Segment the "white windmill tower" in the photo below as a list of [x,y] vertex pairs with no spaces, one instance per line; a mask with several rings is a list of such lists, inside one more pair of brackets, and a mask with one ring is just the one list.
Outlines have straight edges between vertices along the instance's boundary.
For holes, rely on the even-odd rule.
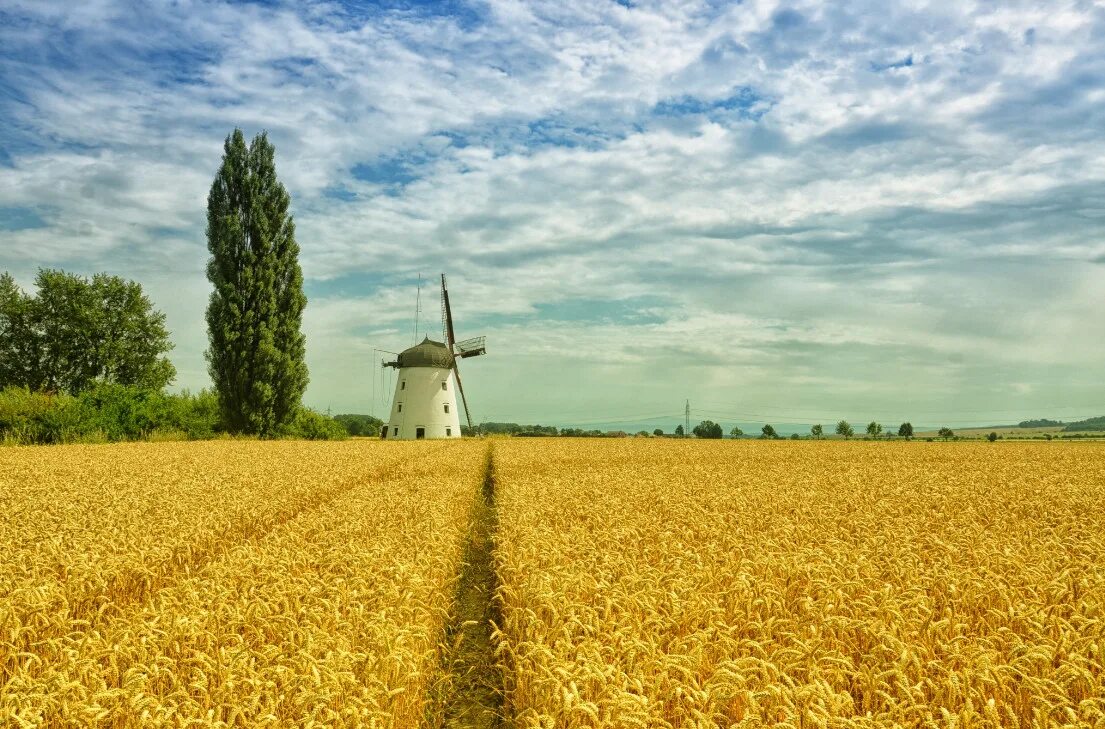
[[398,354],[396,360],[382,363],[384,367],[395,367],[398,371],[396,386],[389,418],[381,430],[381,437],[389,439],[433,439],[462,437],[455,394],[459,392],[469,429],[471,421],[457,365],[459,359],[486,354],[485,337],[481,336],[456,343],[445,276],[441,274],[441,299],[444,342],[433,341],[428,338]]

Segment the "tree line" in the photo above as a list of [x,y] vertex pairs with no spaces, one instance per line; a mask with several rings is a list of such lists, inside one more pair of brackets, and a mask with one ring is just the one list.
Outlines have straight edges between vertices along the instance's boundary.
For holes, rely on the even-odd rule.
[[[651,431],[641,430],[634,434],[619,430],[607,431],[596,429],[587,429],[538,425],[527,425],[510,422],[484,422],[473,428],[462,427],[463,435],[507,435],[521,437],[625,437],[633,435],[640,437],[689,437],[683,425],[677,425],[670,435],[659,427]],[[691,429],[690,435],[699,439],[722,439],[724,431],[721,425],[711,420],[704,420]],[[869,439],[888,438],[892,435],[878,422],[872,421],[866,427],[866,434]],[[835,434],[848,440],[855,436],[855,430],[847,420],[840,420],[835,427]],[[758,439],[774,440],[783,438],[771,424],[764,424]],[[914,428],[910,422],[902,422],[897,430],[897,436],[908,440],[914,438]],[[808,439],[823,439],[826,431],[821,423],[810,427]],[[748,437],[738,425],[729,430],[729,437],[734,439]],[[956,433],[945,426],[938,431],[938,436],[946,440],[954,438]],[[800,434],[792,433],[790,439],[801,439]]]
[[[692,433],[696,438],[713,439],[720,439],[724,436],[722,426],[710,420],[704,420],[692,429]],[[884,431],[884,426],[876,421],[872,421],[865,427],[866,436],[871,439],[887,438],[891,437],[890,431]],[[835,434],[847,440],[855,436],[855,429],[848,421],[842,419],[835,425]],[[902,422],[897,430],[897,436],[908,440],[914,438],[914,428],[910,422]],[[761,427],[760,439],[781,439],[782,437],[771,424],[766,424]],[[810,427],[808,439],[822,439],[826,436],[823,424],[815,424]],[[954,430],[943,426],[938,432],[938,437],[948,440],[955,437]],[[744,438],[747,434],[738,426],[734,426],[729,433],[730,438]],[[676,436],[684,436],[684,426],[678,426],[675,431]],[[792,433],[790,439],[802,438],[798,433]]]

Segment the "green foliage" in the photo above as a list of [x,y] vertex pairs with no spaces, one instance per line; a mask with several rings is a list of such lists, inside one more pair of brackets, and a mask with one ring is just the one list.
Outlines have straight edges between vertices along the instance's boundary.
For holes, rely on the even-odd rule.
[[800,438],[799,434],[795,432],[791,434],[790,439],[793,440],[800,440]]
[[944,438],[945,441],[955,436],[954,431],[950,428],[945,426],[940,428],[938,432],[938,436]]
[[729,433],[732,438],[739,438],[744,435],[744,431],[738,426],[734,426]]
[[811,427],[810,431],[812,438],[819,439],[823,437],[823,426],[820,424],[816,424]]
[[[1018,425],[1019,428],[1030,428],[1053,427],[1062,426],[1065,424],[1061,421],[1046,419],[1036,419],[1032,420],[1021,421]],[[1105,422],[1105,417],[1101,418],[1101,420]],[[1076,425],[1072,423],[1071,425]]]
[[[559,434],[564,437],[610,437],[618,435],[619,431],[604,432],[597,429],[586,430],[578,428],[562,428]],[[531,431],[523,431],[515,435],[539,435]]]
[[676,426],[674,431],[674,435],[681,437],[685,436],[685,432],[684,428],[682,424]]
[[374,437],[379,436],[383,421],[371,415],[351,414],[341,414],[333,416],[333,420],[341,424],[345,429],[348,435],[353,436],[361,436]]
[[990,442],[994,442],[998,439],[999,435],[995,432],[991,432],[987,437],[987,438]]
[[348,437],[348,433],[344,425],[336,420],[305,407],[301,407],[296,410],[295,416],[291,423],[282,426],[278,433],[281,437],[290,438],[298,438],[310,440],[343,440]]
[[694,427],[692,431],[696,438],[707,439],[721,439],[723,435],[722,427],[718,424],[710,420],[704,420]]
[[1063,428],[1063,432],[1092,431],[1105,431],[1105,416],[1099,416],[1080,421],[1069,423]]
[[302,313],[306,304],[293,220],[288,210],[291,198],[275,174],[274,149],[264,133],[255,137],[247,149],[241,129],[236,129],[225,141],[223,159],[208,196],[207,239],[210,254],[207,273],[214,288],[207,311],[209,346],[207,353],[209,369],[228,431],[271,437],[303,417],[300,402],[308,380],[305,353],[305,340],[301,330]]
[[171,350],[164,314],[155,311],[138,283],[102,273],[89,278],[56,270],[40,269],[36,278],[36,293],[33,297],[20,291],[9,274],[0,275],[0,387],[25,387],[31,390],[77,394],[104,382],[158,391],[175,378],[175,368],[164,355]]
[[664,436],[664,432],[661,428],[657,428],[653,430],[653,435],[659,437]]
[[0,392],[0,440],[24,444],[45,444],[177,438],[202,439],[213,437],[219,428],[216,396],[205,390],[194,396],[188,392],[172,395],[137,387],[101,382],[76,397],[33,392],[25,388],[7,388]]
[[79,405],[75,399],[69,396],[33,392],[26,388],[10,387],[0,391],[0,440],[10,443],[23,444],[38,444],[72,442],[79,440],[81,417]]
[[903,422],[899,427],[898,432],[899,437],[911,438],[913,435],[913,425],[909,422]]
[[835,430],[836,434],[842,436],[847,439],[854,435],[854,429],[845,419],[838,422]]
[[762,428],[761,439],[775,439],[779,437],[776,431],[771,424],[765,424]]
[[866,430],[867,435],[873,438],[877,438],[881,434],[883,429],[881,424],[873,421],[867,425]]

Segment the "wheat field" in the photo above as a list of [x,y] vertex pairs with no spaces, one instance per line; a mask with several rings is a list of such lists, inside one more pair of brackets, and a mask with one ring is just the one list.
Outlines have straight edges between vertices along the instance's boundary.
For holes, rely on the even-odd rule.
[[[208,442],[0,449],[0,725],[18,727],[467,726],[464,716],[500,717],[480,727],[1105,727],[1105,444],[780,442],[560,438],[438,442]],[[479,589],[463,589],[467,573],[493,580]],[[458,695],[474,688],[499,700]],[[487,604],[458,606],[462,594]],[[487,623],[483,642],[471,616]]]
[[500,526],[498,548],[507,700],[518,727],[874,727],[1105,726],[1105,448],[1096,445],[863,443],[621,441],[504,442],[495,448]]
[[191,443],[4,450],[0,478],[9,507],[0,526],[6,594],[0,600],[0,643],[4,674],[0,689],[0,724],[7,726],[330,726],[419,726],[425,695],[436,668],[439,637],[452,594],[468,512],[485,470],[482,443],[357,443]]

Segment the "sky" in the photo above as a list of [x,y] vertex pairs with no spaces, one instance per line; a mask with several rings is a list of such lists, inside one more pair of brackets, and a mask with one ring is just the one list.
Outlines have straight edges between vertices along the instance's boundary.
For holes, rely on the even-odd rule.
[[38,267],[117,274],[140,282],[171,330],[177,389],[207,387],[205,200],[230,131],[268,132],[277,152],[277,173],[291,194],[305,280],[310,406],[336,412],[386,413],[393,373],[379,368],[380,358],[413,342],[418,275],[423,276],[421,333],[441,339],[436,276],[447,273],[458,337],[487,335],[488,355],[460,363],[473,420],[675,427],[689,399],[693,418],[731,423],[868,421],[984,426],[1043,416],[1069,420],[1105,412],[1105,2],[862,2],[518,0],[416,2],[163,2],[0,0],[0,265],[29,290]]

